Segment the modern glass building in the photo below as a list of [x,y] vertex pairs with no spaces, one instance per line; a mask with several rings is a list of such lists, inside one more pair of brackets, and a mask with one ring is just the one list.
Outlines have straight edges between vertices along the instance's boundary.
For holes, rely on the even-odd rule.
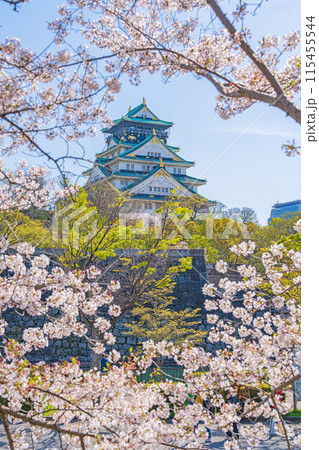
[[295,200],[290,202],[280,203],[278,202],[272,206],[270,217],[268,220],[268,224],[270,223],[272,219],[280,217],[286,213],[288,218],[290,214],[298,212],[301,212],[301,200]]

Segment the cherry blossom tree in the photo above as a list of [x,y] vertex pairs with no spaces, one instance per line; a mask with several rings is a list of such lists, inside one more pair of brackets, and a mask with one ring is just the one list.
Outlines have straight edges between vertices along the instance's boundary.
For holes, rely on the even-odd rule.
[[[0,285],[1,329],[4,345],[0,366],[1,391],[2,401],[0,412],[10,448],[27,448],[27,435],[18,429],[11,434],[11,422],[29,424],[33,443],[47,431],[57,431],[62,445],[79,446],[83,448],[157,448],[161,445],[172,448],[201,448],[202,431],[195,431],[195,426],[200,418],[210,427],[225,431],[244,416],[256,423],[241,430],[251,448],[267,437],[266,426],[256,420],[261,416],[268,417],[274,415],[278,423],[278,432],[286,439],[288,448],[298,445],[300,438],[281,418],[289,409],[287,402],[280,402],[277,393],[284,390],[300,377],[300,302],[294,300],[300,285],[300,253],[292,248],[286,249],[283,244],[274,244],[261,258],[265,273],[262,277],[253,266],[243,265],[237,268],[242,280],[235,283],[224,277],[217,286],[207,284],[202,291],[210,298],[205,303],[211,328],[209,339],[215,346],[215,354],[207,353],[187,342],[177,346],[169,342],[144,342],[142,355],[132,355],[123,362],[119,362],[120,354],[113,349],[106,355],[111,365],[105,375],[93,370],[83,373],[76,360],[48,365],[44,363],[32,364],[25,358],[29,351],[47,347],[51,338],[63,338],[72,334],[86,338],[96,354],[105,354],[105,343],[112,345],[116,339],[110,331],[110,322],[107,317],[95,315],[95,325],[103,335],[100,341],[91,338],[85,323],[79,321],[81,308],[91,315],[102,305],[107,306],[109,317],[117,317],[121,312],[113,297],[113,292],[121,287],[115,280],[106,287],[98,285],[99,269],[93,266],[83,271],[77,270],[66,272],[56,266],[50,271],[46,255],[33,255],[34,250],[29,244],[20,243],[9,248],[9,244],[4,238],[1,242],[1,262],[2,276]],[[135,376],[155,364],[158,356],[171,359],[184,368],[183,378],[154,384],[137,383]],[[5,312],[12,309],[26,311],[33,316],[45,316],[47,320],[42,327],[25,328],[21,340],[8,339]],[[225,400],[225,393],[233,393],[239,387],[246,389],[248,393],[243,399],[243,411]],[[37,185],[31,180],[25,186],[24,193],[32,201],[47,202],[46,193],[37,192]],[[254,252],[254,244],[249,241],[232,247],[235,254],[251,258]],[[5,183],[2,192],[3,203],[15,205],[16,199],[12,198],[10,183]],[[210,411],[203,409],[194,399],[197,392],[212,405]],[[21,186],[28,175],[15,173],[14,182]],[[220,260],[215,267],[222,273],[227,273],[227,264]],[[237,441],[227,441],[225,448],[238,448]],[[237,293],[242,293],[242,304],[238,306]],[[45,420],[49,413],[51,421]]]
[[[50,167],[58,170],[62,181],[67,186],[67,176],[64,163],[71,158],[73,162],[80,162],[86,161],[84,149],[78,141],[82,138],[95,136],[95,127],[99,122],[104,124],[111,121],[105,113],[107,102],[114,100],[114,93],[119,91],[119,84],[116,78],[107,74],[103,77],[99,77],[97,62],[89,57],[85,46],[80,46],[75,50],[71,50],[67,47],[50,50],[51,44],[39,54],[32,50],[23,47],[18,39],[12,37],[0,44],[1,53],[0,62],[0,89],[1,93],[0,116],[0,152],[5,155],[11,155],[23,150],[30,151],[32,156],[42,156]],[[65,150],[58,152],[49,150],[49,143],[54,140],[60,146],[65,143]]]
[[[160,72],[167,79],[177,74],[191,73],[212,83],[218,91],[216,109],[221,117],[229,118],[258,102],[262,102],[280,109],[300,124],[300,110],[294,100],[300,89],[300,57],[297,52],[300,35],[297,31],[292,31],[282,38],[278,36],[260,36],[258,47],[254,49],[243,23],[246,13],[255,13],[262,2],[252,7],[241,0],[234,9],[231,20],[222,9],[222,3],[214,0],[144,0],[95,2],[91,0],[71,0],[60,7],[60,17],[49,25],[56,38],[39,54],[23,46],[17,38],[8,39],[1,44],[1,56],[0,61],[2,101],[0,107],[0,127],[2,152],[9,154],[27,148],[36,154],[44,156],[59,170],[62,178],[66,180],[65,163],[69,157],[81,164],[86,159],[84,150],[78,141],[82,138],[95,136],[95,126],[99,123],[110,123],[111,119],[105,113],[107,103],[114,100],[114,95],[120,90],[120,77],[127,74],[134,85],[140,83],[143,70],[151,73]],[[58,139],[66,144],[66,152],[58,155],[49,150],[48,140]],[[82,44],[73,42],[72,31],[79,29],[82,36]],[[296,154],[297,147],[291,143],[283,149],[290,155]]]
[[105,70],[117,76],[122,73],[127,73],[134,84],[140,83],[142,71],[146,71],[150,73],[161,72],[166,79],[180,73],[191,73],[212,83],[218,92],[216,110],[221,117],[228,118],[246,109],[257,102],[262,102],[280,109],[300,124],[300,108],[293,102],[300,89],[300,56],[296,51],[300,38],[300,32],[292,31],[281,38],[277,36],[260,36],[257,47],[253,48],[249,32],[244,26],[244,17],[251,12],[255,13],[262,3],[251,5],[241,0],[234,2],[234,11],[229,14],[222,10],[223,2],[214,0],[139,0],[125,1],[111,0],[103,2],[88,0],[70,0],[60,8],[60,18],[50,24],[55,33],[57,42],[64,42],[72,29],[79,25],[82,33],[93,47],[100,49],[101,58],[105,58]]
[[[100,269],[92,265],[71,270],[50,266],[47,255],[35,254],[31,244],[20,242],[12,245],[4,237],[0,241],[0,329],[2,340],[0,367],[0,413],[10,449],[31,447],[46,431],[56,431],[62,446],[102,449],[200,448],[205,432],[194,428],[201,419],[211,428],[226,431],[244,416],[253,422],[249,427],[242,426],[242,435],[247,438],[249,448],[258,446],[267,436],[266,427],[258,418],[276,416],[279,434],[285,438],[289,449],[300,444],[300,437],[282,420],[289,407],[286,401],[280,402],[277,393],[285,390],[300,377],[300,252],[281,243],[274,244],[257,261],[264,267],[260,274],[253,265],[242,264],[238,269],[241,280],[236,282],[224,277],[217,286],[205,285],[207,317],[211,327],[209,339],[216,351],[210,354],[186,341],[180,347],[168,342],[144,342],[142,355],[132,354],[122,362],[116,349],[105,350],[117,341],[110,330],[110,322],[121,314],[121,307],[114,299],[114,293],[121,289],[117,279],[105,285],[99,283]],[[300,111],[293,101],[300,88],[300,59],[295,53],[300,35],[293,31],[283,38],[265,36],[254,51],[242,23],[249,7],[241,1],[233,15],[240,25],[239,32],[215,0],[154,0],[116,1],[70,0],[60,10],[60,18],[49,25],[56,35],[55,42],[40,54],[24,48],[17,39],[9,39],[1,44],[0,71],[2,153],[9,154],[25,149],[47,157],[65,178],[64,161],[69,155],[55,156],[45,145],[58,136],[69,143],[94,134],[94,124],[110,120],[105,114],[105,106],[120,88],[119,74],[128,74],[132,82],[139,83],[142,71],[159,72],[168,78],[178,73],[190,73],[209,80],[217,89],[217,110],[222,117],[230,117],[260,101],[280,109],[300,123]],[[20,163],[16,171],[6,170],[0,161],[0,211],[46,206],[52,198],[49,186],[40,185],[45,169]],[[62,339],[74,335],[86,339],[94,354],[107,356],[110,365],[105,375],[96,370],[84,372],[76,360],[49,365],[44,363],[32,364],[27,359],[28,352],[49,347],[49,339]],[[137,382],[136,376],[156,364],[157,357],[171,359],[184,369],[182,379],[148,384]],[[26,328],[19,339],[10,338],[5,314],[11,311],[26,312],[32,316],[46,318],[42,326]],[[69,31],[81,26],[83,36],[100,51],[95,56],[84,46],[71,47],[67,40]],[[232,251],[241,257],[254,258],[254,243],[249,241],[233,246]],[[243,410],[227,402],[226,395],[239,389],[243,389]],[[99,332],[98,338],[92,337],[88,326],[81,319],[81,310],[90,316]],[[194,401],[197,392],[211,403],[209,411]],[[69,186],[54,194],[59,197],[76,193],[77,187]],[[226,262],[218,261],[216,268],[225,275],[228,269]],[[30,447],[27,434],[17,425],[30,424]],[[224,447],[238,449],[238,442],[231,440]],[[224,26],[215,32],[215,16]],[[100,307],[107,308],[107,315],[98,314]],[[83,160],[84,154],[80,154],[73,159]],[[6,1],[12,5],[23,2]]]

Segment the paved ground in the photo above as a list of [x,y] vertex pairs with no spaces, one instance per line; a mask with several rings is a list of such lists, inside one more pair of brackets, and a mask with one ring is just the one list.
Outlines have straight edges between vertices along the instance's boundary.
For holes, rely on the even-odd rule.
[[[34,450],[61,450],[58,437],[57,437],[56,433],[52,432],[41,438],[41,441],[34,446]],[[264,443],[258,447],[258,450],[282,450],[287,449],[287,445],[284,439],[278,436],[274,436],[274,437]],[[212,439],[210,444],[206,444],[202,448],[213,449],[223,449],[224,444],[225,440],[225,436],[221,431],[214,430]],[[9,449],[5,433],[2,425],[0,423],[0,449]],[[242,449],[246,450],[248,447],[247,443],[241,436],[240,441]],[[295,428],[297,432],[300,431],[300,423],[292,423],[293,427]],[[30,436],[29,429],[26,425],[25,430],[28,436]],[[17,428],[14,426],[12,426],[12,429]],[[19,450],[21,448],[15,447]],[[67,448],[70,450],[70,447]],[[29,447],[30,449],[33,447]]]
[[[258,450],[282,450],[287,449],[287,444],[285,440],[279,436],[277,435],[264,442],[258,446]],[[224,449],[225,437],[224,433],[216,430],[213,434],[210,444],[205,444],[205,448],[210,449]],[[239,441],[242,449],[245,450],[249,448],[247,441],[241,437],[240,437]],[[293,424],[288,424],[293,426],[296,431],[296,433],[300,433],[300,423],[295,423]],[[241,425],[239,428],[240,433],[240,429]]]

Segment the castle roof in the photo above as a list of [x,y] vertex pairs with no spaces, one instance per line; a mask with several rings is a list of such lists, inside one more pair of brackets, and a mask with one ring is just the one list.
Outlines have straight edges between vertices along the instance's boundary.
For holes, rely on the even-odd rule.
[[151,205],[145,209],[153,209],[154,205],[151,200],[162,201],[171,195],[193,197],[207,200],[209,205],[213,203],[197,193],[197,187],[206,183],[206,180],[187,175],[186,171],[189,167],[194,166],[196,162],[186,160],[177,154],[180,148],[168,145],[169,128],[173,125],[173,122],[164,121],[152,112],[143,98],[143,103],[130,110],[119,119],[115,120],[111,126],[102,130],[105,133],[110,135],[106,137],[107,148],[101,152],[96,154],[96,159],[93,167],[82,174],[90,177],[88,182],[95,182],[102,178],[107,179],[118,191],[127,192],[131,198],[138,200],[149,199]]
[[[188,161],[179,156],[172,150],[171,146],[169,146],[156,136],[152,135],[148,135],[144,140],[139,143],[134,145],[129,149],[123,153],[118,156],[120,157],[124,157],[129,156],[129,155],[142,147],[153,139],[154,139],[161,145],[162,145],[169,150],[169,151],[172,155],[172,159],[174,159],[174,162],[184,162],[193,165],[195,161]],[[144,159],[143,155],[138,155],[135,157]],[[168,158],[163,158],[163,160],[166,159],[167,161],[171,160]]]
[[102,132],[112,133],[121,122],[135,123],[139,124],[143,124],[155,126],[159,126],[165,129],[171,127],[173,124],[173,122],[170,122],[159,119],[149,108],[146,104],[144,98],[142,103],[134,108],[129,110],[128,113],[123,116],[120,119],[116,119],[112,122],[114,123],[111,127],[102,129]]
[[[131,191],[135,187],[142,183],[146,180],[152,178],[156,174],[160,174],[160,172],[164,172],[165,176],[174,180],[191,194],[191,197],[195,195],[201,198],[207,199],[196,192],[188,186],[180,179],[174,174],[168,172],[163,165],[159,165],[154,167],[154,169],[149,172],[128,185],[121,189],[123,191]],[[155,198],[153,194],[135,193],[137,194],[133,194],[133,198],[135,198],[135,195],[141,195],[148,198]],[[158,198],[163,200],[163,196],[159,195]],[[195,179],[198,180],[200,179]]]

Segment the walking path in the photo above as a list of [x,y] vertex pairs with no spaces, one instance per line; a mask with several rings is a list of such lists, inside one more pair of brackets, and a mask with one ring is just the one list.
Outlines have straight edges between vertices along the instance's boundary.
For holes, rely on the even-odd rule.
[[[278,435],[275,435],[270,439],[259,444],[258,450],[287,450],[287,444],[284,438]],[[211,449],[223,449],[225,441],[225,435],[222,431],[213,430],[212,436],[211,443],[206,443],[204,448]],[[251,448],[248,444],[247,440],[240,436],[239,442],[242,449],[245,450]],[[288,424],[293,426],[296,431],[296,433],[300,433],[300,423],[295,423],[293,424]],[[240,425],[239,430],[243,426],[251,426],[249,425]]]
[[[54,432],[47,432],[34,446],[34,450],[61,450],[61,448],[57,434]],[[276,435],[269,440],[264,442],[258,446],[258,450],[287,450],[287,442],[281,437]],[[203,449],[224,449],[225,435],[222,431],[213,430],[211,443],[203,444]],[[0,426],[0,449],[9,449],[4,429],[1,423]],[[240,436],[240,444],[242,449],[245,450],[249,448],[247,441]],[[30,443],[30,433],[28,425],[21,428],[23,428],[26,433],[26,438]],[[296,432],[300,432],[300,422],[298,423],[289,423],[295,428]],[[12,430],[16,430],[20,426],[13,425],[9,426]],[[240,427],[247,426],[251,425],[240,425]],[[80,450],[80,445],[76,450]],[[67,450],[71,450],[69,446]],[[157,450],[161,450],[159,446]],[[76,449],[73,446],[72,450]],[[164,448],[167,450],[167,447]]]

